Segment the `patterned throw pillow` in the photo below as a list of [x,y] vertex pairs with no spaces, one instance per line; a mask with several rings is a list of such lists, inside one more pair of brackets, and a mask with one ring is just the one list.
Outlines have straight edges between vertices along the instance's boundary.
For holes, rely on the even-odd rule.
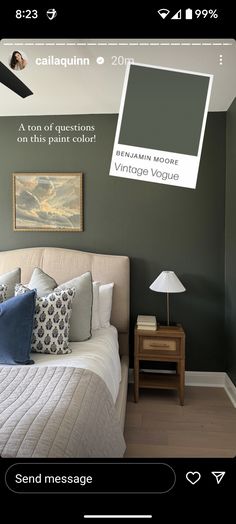
[[3,284],[0,284],[0,303],[1,303],[6,300],[7,292],[7,285]]
[[64,289],[75,288],[75,297],[74,297],[72,314],[70,324],[70,328],[69,339],[71,342],[84,341],[90,338],[92,334],[91,330],[92,324],[92,306],[93,300],[92,277],[91,272],[89,271],[66,282],[59,285],[58,286],[55,280],[41,269],[36,267],[33,272],[30,280],[27,286],[31,289],[36,289],[38,297],[43,297],[52,292]]
[[24,285],[20,283],[19,283],[15,285],[15,294],[14,292],[15,296],[17,296],[23,294],[24,294],[30,291],[31,289]]
[[[71,350],[69,346],[69,325],[72,308],[72,303],[75,293],[75,289],[70,288],[64,290],[53,292],[44,297],[37,297],[36,300],[35,312],[32,336],[31,347],[32,352],[55,354],[64,354],[71,353]],[[29,292],[29,290],[26,286],[16,285],[15,294],[18,295]]]
[[2,285],[6,285],[7,287],[7,299],[8,299],[14,296],[14,291],[15,285],[21,281],[21,270],[20,268],[16,268],[6,273],[0,275],[0,284]]

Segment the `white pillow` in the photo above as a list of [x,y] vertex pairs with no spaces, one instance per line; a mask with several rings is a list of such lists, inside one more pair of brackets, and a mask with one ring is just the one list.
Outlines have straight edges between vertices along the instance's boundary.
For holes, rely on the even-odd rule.
[[110,325],[110,321],[112,306],[112,297],[113,293],[114,283],[110,283],[108,284],[100,285],[99,288],[99,309],[100,323],[100,327],[109,327]]
[[99,307],[99,292],[100,282],[96,281],[94,282],[93,283],[93,297],[92,316],[92,329],[95,330],[99,329],[100,327]]

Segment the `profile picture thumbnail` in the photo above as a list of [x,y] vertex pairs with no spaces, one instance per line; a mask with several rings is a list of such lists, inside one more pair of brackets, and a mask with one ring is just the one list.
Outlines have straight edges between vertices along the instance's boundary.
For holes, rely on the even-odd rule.
[[15,71],[24,69],[27,65],[27,59],[25,54],[20,51],[16,50],[14,50],[10,58],[10,65],[11,69],[15,70],[17,70]]

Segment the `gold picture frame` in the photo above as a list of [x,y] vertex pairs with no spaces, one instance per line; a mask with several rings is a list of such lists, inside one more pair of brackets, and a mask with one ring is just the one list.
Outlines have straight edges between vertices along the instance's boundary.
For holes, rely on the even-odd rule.
[[52,231],[79,232],[83,231],[83,173],[13,173],[13,227],[14,231]]

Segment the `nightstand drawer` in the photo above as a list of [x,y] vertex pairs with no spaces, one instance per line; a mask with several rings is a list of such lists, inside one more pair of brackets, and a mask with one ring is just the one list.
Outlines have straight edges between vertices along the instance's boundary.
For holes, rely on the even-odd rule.
[[146,350],[150,350],[154,349],[164,351],[172,352],[176,352],[177,347],[176,342],[176,340],[172,340],[157,338],[159,339],[153,338],[143,338],[143,342],[142,346],[144,351]]
[[152,356],[157,358],[163,356],[169,357],[170,359],[180,356],[180,345],[178,339],[161,338],[153,337],[144,337],[140,340],[139,349],[139,355],[144,358],[147,356],[151,357]]

